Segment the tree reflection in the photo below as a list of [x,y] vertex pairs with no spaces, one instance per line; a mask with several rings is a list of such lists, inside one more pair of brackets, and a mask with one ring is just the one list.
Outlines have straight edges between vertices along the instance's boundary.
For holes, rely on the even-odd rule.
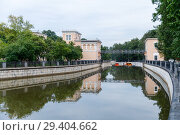
[[152,100],[157,101],[156,105],[160,108],[161,112],[160,110],[159,116],[159,119],[162,120],[167,120],[169,115],[170,108],[170,104],[169,99],[167,95],[164,90],[160,89],[156,95],[156,96],[151,97],[147,97]]
[[111,68],[108,68],[104,69],[101,73],[101,80],[105,80]]
[[[110,74],[113,75],[114,78],[112,79],[117,80],[131,80],[144,81],[145,75],[144,70],[142,68],[136,67],[113,67],[112,69],[111,67]],[[144,84],[142,83],[131,83],[132,86],[137,87],[139,86],[144,87]]]
[[[168,118],[170,108],[170,104],[168,96],[164,89],[161,87],[159,83],[156,85],[160,86],[161,90],[160,88],[157,93],[153,96],[149,96],[146,92],[147,88],[145,87],[145,83],[131,83],[132,86],[136,87],[140,86],[142,89],[143,94],[149,99],[157,102],[153,105],[157,105],[160,109],[159,118],[161,120],[167,120]],[[110,73],[114,78],[112,79],[117,80],[137,80],[141,81],[145,80],[146,75],[147,76],[142,68],[136,67],[113,67],[112,69],[111,67]],[[157,81],[151,80],[155,83],[157,83]],[[152,77],[151,78],[152,80]]]
[[77,81],[79,82],[70,82],[72,83],[64,82],[45,85],[32,87],[28,88],[28,90],[27,92],[24,88],[15,90],[7,91],[7,93],[5,97],[2,96],[2,92],[0,97],[1,107],[1,112],[5,112],[9,115],[8,116],[10,119],[15,118],[20,119],[26,117],[32,113],[34,111],[38,112],[47,102],[59,102],[63,101],[68,97],[72,97],[77,90],[79,90],[82,84],[82,81]]

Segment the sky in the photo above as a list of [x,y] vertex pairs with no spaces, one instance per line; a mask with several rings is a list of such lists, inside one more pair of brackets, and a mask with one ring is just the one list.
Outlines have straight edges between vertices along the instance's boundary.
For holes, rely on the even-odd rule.
[[155,11],[155,7],[150,0],[0,0],[0,23],[3,22],[8,23],[8,15],[22,16],[32,24],[35,25],[33,31],[38,31],[40,32],[44,30],[51,30],[56,32],[58,36],[62,36],[62,30],[75,30],[80,32],[84,38],[89,39],[100,39],[103,45],[107,46],[111,46],[115,43],[123,43],[137,37],[137,38],[141,38],[145,32],[152,29],[159,24],[152,22],[152,15]]

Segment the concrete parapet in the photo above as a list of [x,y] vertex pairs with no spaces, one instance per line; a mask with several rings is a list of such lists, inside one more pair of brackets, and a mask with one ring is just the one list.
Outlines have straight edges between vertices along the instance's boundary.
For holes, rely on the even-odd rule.
[[[165,86],[168,86],[169,91],[168,95],[170,95],[170,99],[172,100],[173,94],[173,84],[170,74],[165,70],[159,67],[154,66],[146,64],[144,64],[145,71],[147,69],[153,72],[162,78],[163,81],[164,79],[164,81],[167,85]],[[167,90],[166,92],[168,92]]]
[[[91,69],[96,68],[101,66],[101,64],[95,63],[96,64],[80,65],[75,65],[59,66],[39,67],[35,67],[29,68],[31,67],[23,68],[4,68],[0,69],[0,80],[10,79],[23,78],[38,76],[54,75],[57,74],[67,74],[71,73],[80,72],[82,71]],[[109,62],[107,63],[102,63],[102,67],[104,68],[105,67],[111,66],[111,63]],[[45,65],[45,62],[43,62],[43,65]]]

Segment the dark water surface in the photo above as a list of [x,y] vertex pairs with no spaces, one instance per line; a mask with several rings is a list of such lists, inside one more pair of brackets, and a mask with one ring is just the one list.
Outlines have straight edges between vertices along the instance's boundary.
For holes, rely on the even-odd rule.
[[22,88],[18,88],[14,90],[8,90],[5,95],[2,90],[0,93],[0,119],[30,119],[34,120],[39,119],[46,120],[50,119],[57,120],[85,119],[106,120],[124,120],[132,119],[130,120],[139,119],[168,119],[168,116],[170,107],[169,103],[169,99],[167,95],[164,90],[159,83],[155,81],[151,76],[146,74],[143,69],[136,67],[114,67],[110,68],[83,79],[74,80],[61,82],[55,82],[47,84],[42,84],[38,86],[26,87]]

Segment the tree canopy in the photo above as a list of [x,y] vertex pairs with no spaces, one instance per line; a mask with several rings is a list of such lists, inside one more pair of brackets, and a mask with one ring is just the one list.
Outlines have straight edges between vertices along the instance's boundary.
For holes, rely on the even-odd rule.
[[170,59],[180,59],[180,1],[178,0],[152,0],[152,3],[156,5],[157,5],[156,11],[157,12],[153,14],[153,21],[159,21],[162,23],[157,27],[158,29],[158,37],[159,41],[158,48],[164,55],[167,60]]
[[55,32],[50,30],[44,30],[42,33],[47,35],[47,38],[42,37],[37,35],[30,30],[35,27],[27,21],[24,21],[23,17],[21,16],[18,17],[10,15],[8,19],[9,19],[8,24],[2,23],[0,23],[0,59],[2,59],[8,61],[32,61],[47,60],[51,61],[60,60],[77,60],[81,58],[82,58],[82,49],[79,47],[74,46],[72,43],[68,44],[64,41],[63,41],[61,37],[57,36]]

